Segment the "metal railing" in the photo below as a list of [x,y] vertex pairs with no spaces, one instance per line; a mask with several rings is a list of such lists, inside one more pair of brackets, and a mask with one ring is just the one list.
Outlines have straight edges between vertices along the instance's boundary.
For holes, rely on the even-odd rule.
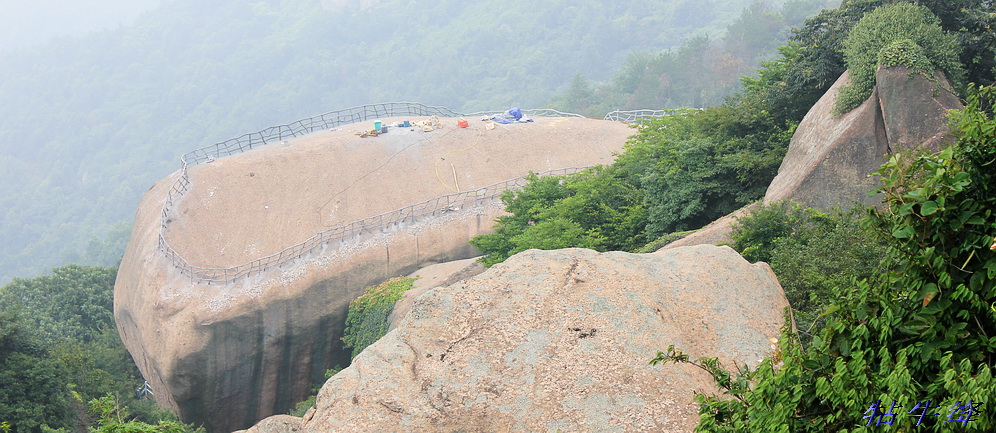
[[[390,102],[358,106],[329,112],[303,119],[287,124],[270,127],[257,132],[249,133],[186,153],[180,158],[190,166],[246,151],[258,146],[291,138],[321,130],[333,129],[342,125],[355,123],[371,119],[404,116],[431,116],[448,117],[491,116],[503,113],[502,111],[489,111],[470,113],[458,113],[444,107],[430,106],[421,103],[399,102]],[[561,112],[553,109],[529,109],[522,111],[528,115],[552,117],[585,117],[578,114]]]
[[669,116],[686,112],[688,109],[681,108],[683,109],[670,109],[658,110],[650,109],[628,110],[617,110],[610,112],[603,117],[604,120],[617,121],[630,123],[649,118],[653,118]]
[[[420,103],[393,102],[359,106],[325,113],[286,124],[272,127],[200,148],[182,155],[180,174],[169,190],[161,212],[158,247],[167,259],[183,274],[198,282],[215,283],[231,283],[242,277],[259,273],[301,257],[332,241],[345,239],[366,232],[385,231],[415,218],[438,214],[496,198],[504,191],[525,185],[525,175],[471,191],[445,195],[393,211],[370,217],[317,233],[304,241],[273,254],[238,265],[225,268],[204,267],[191,264],[171,247],[165,235],[173,205],[189,190],[190,182],[187,170],[190,166],[239,153],[271,143],[321,130],[331,129],[343,125],[379,118],[403,116],[425,116],[458,117],[499,114],[503,111],[468,113],[458,113],[444,107],[430,106]],[[585,117],[577,114],[565,113],[551,109],[529,109],[522,112],[535,116]],[[588,167],[572,167],[543,172],[539,175],[562,175],[577,172]]]
[[180,159],[188,165],[192,165],[243,152],[268,143],[276,142],[321,130],[332,129],[342,125],[355,123],[371,119],[401,116],[425,116],[456,117],[465,116],[465,114],[457,113],[444,107],[430,106],[420,103],[398,102],[363,105],[329,112],[303,119],[283,125],[274,126],[255,132],[249,133],[186,153]]
[[[332,242],[354,238],[366,233],[384,233],[398,230],[408,223],[414,224],[418,219],[458,211],[466,207],[481,204],[496,199],[506,191],[522,187],[528,183],[527,175],[510,179],[473,190],[444,195],[388,212],[355,221],[317,233],[304,241],[273,254],[255,259],[235,266],[222,268],[203,267],[191,264],[170,247],[164,236],[160,234],[160,248],[180,272],[199,282],[214,283],[231,283],[242,277],[261,273],[271,268],[279,266],[313,252]],[[571,174],[584,170],[590,167],[570,167],[535,173],[539,176],[558,176]]]

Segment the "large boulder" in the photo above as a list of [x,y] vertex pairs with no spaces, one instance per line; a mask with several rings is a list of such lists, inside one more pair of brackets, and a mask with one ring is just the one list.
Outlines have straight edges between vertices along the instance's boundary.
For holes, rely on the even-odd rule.
[[[833,110],[840,89],[850,81],[846,71],[810,110],[796,129],[777,175],[770,184],[762,202],[769,203],[790,200],[820,209],[828,210],[838,206],[845,207],[857,202],[867,205],[878,205],[882,198],[868,194],[880,184],[873,175],[892,153],[905,149],[926,148],[936,150],[950,140],[946,114],[948,110],[963,107],[943,75],[939,72],[929,79],[921,74],[912,74],[904,66],[878,69],[873,94],[857,108],[842,115],[836,115]],[[757,206],[753,204],[723,217],[700,230],[663,248],[692,245],[729,243],[734,220]]]
[[[701,245],[646,254],[603,253],[582,249],[523,252],[467,281],[429,290],[418,298],[398,327],[362,352],[349,367],[328,380],[319,393],[316,408],[292,427],[303,432],[353,432],[388,431],[449,432],[456,431],[691,432],[698,419],[694,393],[720,393],[709,374],[688,364],[649,366],[648,361],[672,344],[694,357],[718,356],[725,365],[754,365],[773,350],[770,339],[778,335],[787,301],[771,270],[763,263],[751,265],[730,248]],[[267,430],[259,425],[255,431],[267,433],[285,430]]]
[[[361,138],[352,131],[372,127],[372,123],[323,131],[190,167],[190,190],[174,201],[163,220],[163,202],[180,173],[176,173],[152,186],[138,207],[132,235],[119,271],[115,289],[115,315],[122,340],[153,389],[158,404],[176,410],[184,421],[205,425],[212,432],[226,432],[247,427],[269,415],[284,412],[303,399],[328,368],[344,362],[340,338],[348,303],[367,287],[431,264],[472,257],[480,254],[466,242],[470,237],[492,231],[493,217],[504,213],[500,200],[485,200],[461,207],[429,203],[435,214],[409,218],[380,230],[362,230],[346,238],[321,243],[315,250],[291,251],[279,266],[256,267],[256,260],[301,242],[315,233],[456,191],[471,191],[512,177],[556,168],[609,163],[633,131],[625,124],[590,119],[537,117],[534,123],[503,125],[490,130],[476,120],[470,128],[456,128],[457,119],[442,119],[443,128],[428,132],[394,128],[379,137]],[[179,270],[187,264],[221,269],[244,263],[253,264],[255,272],[226,283],[209,283]],[[166,254],[159,241],[161,223],[163,236],[175,253]]]
[[880,203],[881,197],[868,196],[878,185],[878,179],[872,175],[885,161],[888,155],[900,150],[924,147],[936,150],[949,134],[946,115],[949,109],[961,108],[961,104],[942,74],[938,72],[930,79],[901,66],[879,69],[876,75],[876,86],[870,98],[853,110],[842,115],[834,115],[833,110],[840,88],[850,81],[846,71],[803,119],[792,138],[777,175],[767,189],[764,199],[766,203],[791,200],[821,209],[828,209],[857,202],[872,206]]

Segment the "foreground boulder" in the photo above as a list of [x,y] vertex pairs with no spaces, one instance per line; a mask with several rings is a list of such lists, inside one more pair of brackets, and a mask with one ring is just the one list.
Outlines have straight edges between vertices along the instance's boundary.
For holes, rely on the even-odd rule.
[[[139,204],[130,241],[121,263],[115,287],[115,316],[121,338],[162,406],[174,409],[186,423],[204,424],[212,433],[245,428],[265,417],[286,411],[305,398],[327,369],[343,362],[340,337],[349,302],[367,287],[431,264],[480,255],[466,240],[492,230],[493,218],[504,211],[499,199],[479,200],[463,206],[429,203],[434,213],[407,218],[390,226],[351,231],[349,236],[320,243],[315,249],[290,252],[281,264],[263,267],[232,282],[207,282],[180,271],[184,263],[218,269],[249,263],[306,240],[315,233],[457,191],[477,197],[479,188],[533,171],[608,163],[633,131],[625,124],[590,119],[537,117],[534,123],[508,125],[490,129],[477,120],[470,128],[456,128],[457,119],[441,119],[442,127],[429,132],[398,127],[379,137],[361,138],[352,131],[370,128],[373,122],[322,131],[190,167],[188,191],[174,200],[164,219],[163,204],[179,172],[154,185]],[[166,254],[158,241],[161,232],[177,255]]]
[[745,363],[753,365],[772,352],[769,339],[778,335],[787,301],[771,270],[764,264],[751,265],[730,248],[701,245],[648,254],[602,253],[581,249],[523,252],[466,281],[430,290],[418,297],[399,326],[360,354],[350,367],[329,379],[318,395],[316,407],[295,425],[281,422],[279,429],[269,429],[270,421],[258,424],[252,431],[354,432],[387,431],[450,432],[455,431],[690,432],[698,421],[694,393],[719,393],[709,374],[689,365],[648,365],[649,360],[672,344],[694,357],[718,356],[726,366]]

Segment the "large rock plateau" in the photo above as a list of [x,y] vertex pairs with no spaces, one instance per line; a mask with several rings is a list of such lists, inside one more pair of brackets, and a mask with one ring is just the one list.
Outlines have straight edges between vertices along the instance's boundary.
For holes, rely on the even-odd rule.
[[176,410],[184,421],[202,424],[215,433],[247,427],[267,416],[285,411],[306,397],[312,385],[339,359],[341,330],[349,301],[360,295],[366,287],[430,264],[471,257],[479,254],[466,242],[472,236],[490,232],[493,218],[502,213],[501,201],[493,200],[462,208],[448,207],[433,215],[411,219],[382,231],[374,230],[325,244],[319,250],[226,284],[209,284],[178,271],[159,247],[160,224],[164,222],[163,236],[187,263],[208,268],[224,268],[252,261],[298,243],[317,232],[457,191],[468,191],[534,171],[611,162],[632,131],[626,124],[591,119],[542,117],[529,124],[500,125],[490,131],[473,119],[470,128],[456,128],[456,119],[441,119],[444,127],[430,132],[396,128],[379,137],[359,138],[352,131],[369,128],[373,122],[320,132],[190,167],[190,190],[172,204],[165,220],[161,219],[165,199],[179,172],[153,185],[139,205],[130,241],[121,264],[115,288],[115,314],[121,337],[154,391],[158,404]]
[[[796,129],[777,175],[767,189],[763,204],[789,200],[825,210],[858,202],[867,205],[877,205],[882,198],[869,195],[879,184],[878,178],[873,175],[892,153],[905,149],[927,148],[937,150],[948,138],[947,110],[963,108],[944,76],[939,71],[931,79],[919,74],[912,74],[905,66],[878,69],[873,94],[858,107],[842,115],[833,114],[834,105],[841,88],[849,82],[849,75],[846,71],[810,110]],[[750,209],[741,209],[716,221],[699,231],[670,244],[664,248],[701,244],[716,244],[732,242],[729,236],[734,219],[745,214]]]
[[420,432],[556,432],[690,432],[698,421],[694,392],[720,394],[708,373],[687,364],[648,365],[649,360],[672,344],[693,357],[718,356],[727,367],[744,363],[754,365],[773,350],[769,339],[778,335],[788,301],[767,264],[750,264],[730,248],[702,245],[647,254],[601,253],[583,249],[522,252],[468,280],[429,290],[417,298],[397,328],[363,351],[348,368],[328,380],[319,393],[316,408],[300,419],[284,416],[265,420],[249,431],[260,433],[405,431]]

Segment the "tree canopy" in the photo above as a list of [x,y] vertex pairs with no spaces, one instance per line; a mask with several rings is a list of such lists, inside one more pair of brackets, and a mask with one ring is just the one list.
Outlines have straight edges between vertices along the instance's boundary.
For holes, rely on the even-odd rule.
[[114,321],[112,299],[116,269],[68,265],[51,270],[51,274],[28,279],[19,278],[0,288],[0,423],[7,422],[15,432],[44,432],[46,428],[67,431],[85,431],[104,416],[99,410],[87,407],[94,400],[103,400],[102,406],[107,407],[107,398],[111,398],[116,406],[114,420],[108,419],[98,425],[107,432],[106,426],[132,423],[153,425],[164,419],[172,427],[180,426],[172,413],[158,408],[154,402],[133,399],[133,390],[142,383],[141,376],[119,337]]

